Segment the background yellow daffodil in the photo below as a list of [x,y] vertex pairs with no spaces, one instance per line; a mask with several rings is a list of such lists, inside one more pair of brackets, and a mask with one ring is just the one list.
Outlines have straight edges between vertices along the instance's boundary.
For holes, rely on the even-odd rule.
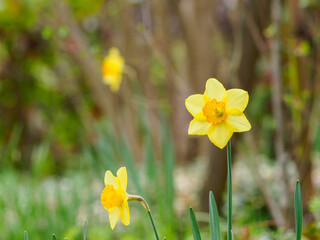
[[247,92],[241,89],[231,89],[226,91],[223,85],[216,79],[211,78],[206,81],[206,88],[204,94],[198,94],[192,95],[186,99],[185,104],[188,110],[194,118],[190,123],[188,131],[188,135],[208,135],[210,141],[220,148],[224,148],[234,132],[242,132],[250,130],[251,126],[243,112],[248,104],[249,96]]
[[121,83],[123,70],[124,66],[124,60],[120,53],[118,49],[113,47],[109,50],[108,55],[104,58],[102,66],[102,70],[103,80],[106,84],[110,85],[110,89],[114,92],[118,92]]
[[104,189],[101,195],[101,203],[109,213],[109,218],[111,227],[113,230],[120,216],[121,221],[124,225],[128,225],[130,223],[130,219],[128,201],[129,195],[126,191],[127,185],[127,172],[125,167],[121,167],[117,172],[117,178],[108,170],[105,174],[104,182],[106,187]]

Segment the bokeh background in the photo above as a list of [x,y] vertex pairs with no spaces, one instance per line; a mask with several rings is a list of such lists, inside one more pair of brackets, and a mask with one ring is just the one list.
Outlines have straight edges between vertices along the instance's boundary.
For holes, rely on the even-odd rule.
[[[206,80],[212,76],[218,79],[228,88],[243,88],[249,92],[250,100],[245,113],[253,126],[249,133],[237,134],[232,138],[234,187],[234,239],[293,239],[294,214],[293,209],[293,192],[296,179],[300,179],[304,206],[304,238],[309,239],[320,239],[320,179],[319,175],[320,127],[319,76],[320,62],[320,1],[314,0],[97,0],[0,0],[0,239],[22,239],[24,230],[28,231],[30,240],[47,239],[54,233],[61,239],[81,239],[83,222],[88,221],[88,239],[150,239],[154,237],[148,216],[139,204],[130,203],[131,224],[125,228],[120,222],[112,232],[109,226],[107,213],[100,203],[104,173],[108,168],[114,172],[122,165],[128,168],[128,193],[143,195],[149,202],[161,235],[171,239],[192,239],[187,207],[193,206],[200,224],[203,238],[209,238],[208,215],[208,193],[211,189],[216,197],[221,217],[221,227],[225,230],[226,151],[218,149],[204,136],[187,136],[187,129],[191,117],[183,103],[189,95],[203,92]],[[102,81],[101,64],[110,47],[117,47],[126,61],[120,91],[113,93]]]

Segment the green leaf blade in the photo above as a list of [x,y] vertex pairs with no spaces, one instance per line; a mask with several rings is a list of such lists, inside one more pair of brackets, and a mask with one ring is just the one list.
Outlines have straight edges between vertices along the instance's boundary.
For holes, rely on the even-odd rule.
[[301,191],[300,184],[299,180],[297,180],[295,190],[294,204],[295,218],[296,239],[297,240],[301,240],[302,235],[302,231],[303,213],[302,204]]
[[83,233],[83,240],[86,240],[87,230],[87,221],[84,222]]
[[192,229],[194,240],[201,240],[200,232],[198,226],[194,212],[192,208],[190,206],[190,216]]
[[219,216],[217,207],[215,199],[213,194],[212,191],[210,191],[209,196],[209,208],[210,226],[210,232],[211,240],[220,240],[220,229]]
[[26,230],[24,233],[24,240],[28,240],[28,235]]

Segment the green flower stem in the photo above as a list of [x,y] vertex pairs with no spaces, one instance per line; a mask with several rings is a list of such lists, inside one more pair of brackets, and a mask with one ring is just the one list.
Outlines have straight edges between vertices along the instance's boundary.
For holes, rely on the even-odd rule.
[[156,228],[151,212],[149,207],[147,203],[144,199],[143,197],[136,195],[130,195],[128,199],[128,201],[137,201],[141,203],[145,208],[147,211],[151,221],[155,235],[157,240],[160,240],[157,229]]
[[232,183],[231,164],[232,164],[231,157],[231,140],[229,140],[229,141],[227,144],[227,165],[228,171],[227,169],[228,175],[228,209],[227,226],[227,240],[232,240]]
[[151,221],[152,223],[153,229],[157,240],[159,240],[159,236],[157,231],[152,215],[150,210],[148,213]]

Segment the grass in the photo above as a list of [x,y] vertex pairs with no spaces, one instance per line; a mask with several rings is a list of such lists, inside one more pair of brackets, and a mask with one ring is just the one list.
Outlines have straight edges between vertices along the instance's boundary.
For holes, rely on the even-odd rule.
[[87,233],[88,239],[136,239],[154,239],[153,232],[147,214],[139,204],[130,204],[131,220],[131,224],[125,227],[119,222],[113,232],[110,228],[107,212],[100,203],[100,194],[103,187],[102,176],[100,180],[85,172],[73,173],[63,177],[52,177],[44,179],[34,179],[20,174],[14,171],[6,171],[0,173],[0,219],[1,239],[17,240],[22,238],[26,229],[30,240],[40,240],[47,239],[54,233],[58,239],[82,239],[83,224],[85,220],[88,222]]
[[[43,177],[43,169],[49,168],[45,161],[49,155],[47,144],[39,145],[32,156],[34,164],[30,175],[23,174],[9,167],[3,168],[0,173],[0,219],[1,239],[19,240],[23,239],[24,231],[28,230],[28,239],[33,240],[51,239],[53,232],[57,239],[83,239],[83,223],[87,220],[87,239],[93,240],[108,239],[122,240],[139,239],[154,239],[154,235],[147,213],[138,203],[130,203],[131,224],[126,227],[118,223],[114,231],[110,229],[107,212],[100,203],[100,194],[103,188],[103,178],[105,170],[110,169],[114,173],[119,166],[127,166],[128,172],[128,193],[139,194],[147,199],[152,211],[161,239],[165,236],[169,239],[193,239],[187,208],[182,216],[177,217],[174,201],[177,193],[174,184],[174,169],[180,166],[175,166],[174,157],[174,148],[167,128],[163,124],[162,149],[162,159],[156,162],[150,136],[147,132],[144,136],[144,147],[145,157],[140,165],[136,164],[132,156],[130,147],[124,135],[115,138],[111,128],[104,126],[109,123],[100,123],[99,130],[100,135],[96,144],[84,147],[78,157],[79,161],[78,168],[70,168],[74,171],[66,170],[62,176]],[[294,233],[289,231],[286,235],[280,230],[276,231],[265,226],[261,226],[259,222],[268,219],[268,215],[261,210],[261,203],[257,206],[257,197],[261,195],[251,187],[243,189],[235,189],[234,222],[235,239],[243,239],[242,233],[247,227],[256,239],[293,239]],[[209,214],[202,218],[200,213],[196,211],[194,215],[198,216],[201,236],[205,239],[210,239]],[[12,137],[12,146],[5,156],[9,163],[15,147],[16,138]],[[225,238],[226,226],[223,216],[220,220],[222,230],[221,239]],[[312,208],[319,209],[317,198],[312,203]],[[243,201],[247,198],[251,201]]]
[[[83,239],[83,226],[85,219],[88,223],[87,230],[87,239],[93,240],[110,239],[120,240],[141,239],[154,239],[154,234],[147,214],[141,206],[137,203],[130,203],[131,224],[126,227],[119,222],[113,232],[110,228],[107,213],[100,204],[100,194],[103,187],[102,179],[89,172],[69,172],[64,177],[34,178],[21,174],[15,171],[8,170],[0,172],[0,219],[1,239],[19,240],[23,238],[25,229],[28,231],[28,239],[34,240],[51,239],[53,232],[58,240],[66,238],[69,240]],[[161,210],[158,202],[153,199],[150,206],[154,214],[156,224],[159,228],[161,240],[165,236],[169,239],[192,239],[191,225],[188,216],[188,209],[186,209],[185,214],[178,219],[174,220],[179,224],[171,225],[172,223],[162,221],[161,212],[166,210]],[[250,232],[259,239],[294,239],[294,232],[290,232],[285,235],[281,230],[277,231],[271,231],[266,227],[257,226],[249,224]],[[202,221],[199,225],[201,234],[205,240],[210,238],[209,221],[209,215],[206,214]],[[241,232],[246,228],[235,221],[234,231],[236,234],[236,239],[243,239]],[[221,222],[222,231],[225,233],[226,223],[222,217]],[[133,189],[132,183],[129,183],[128,189]],[[174,233],[165,230],[172,228]],[[198,217],[201,213],[195,212]]]
[[[112,132],[108,122],[103,122],[98,126],[100,135],[96,144],[84,147],[78,157],[79,161],[78,167],[72,171],[66,170],[63,176],[45,177],[42,173],[44,169],[48,169],[49,156],[48,145],[43,144],[34,149],[32,174],[24,175],[8,167],[0,173],[0,220],[1,238],[10,240],[21,239],[26,229],[30,240],[46,239],[54,233],[58,239],[81,239],[82,233],[82,227],[85,219],[88,223],[88,238],[92,240],[105,238],[120,239],[141,239],[150,239],[154,237],[147,214],[139,204],[130,203],[131,223],[127,228],[118,223],[115,231],[111,231],[109,224],[107,212],[100,203],[100,195],[103,188],[103,181],[104,173],[108,168],[115,174],[118,167],[126,165],[128,172],[128,193],[139,194],[145,197],[149,201],[158,229],[170,239],[175,239],[182,224],[173,224],[176,218],[173,209],[174,193],[173,176],[174,156],[173,149],[167,129],[164,130],[163,143],[163,157],[162,161],[156,161],[153,155],[154,150],[150,141],[150,136],[146,134],[144,147],[146,168],[137,165],[132,156],[130,147],[124,135],[115,138],[116,134]],[[187,223],[187,219],[181,222]]]
[[[101,185],[97,182],[88,180],[80,173],[67,177],[59,178],[35,179],[30,178],[12,171],[1,172],[0,179],[0,224],[1,234],[3,239],[21,239],[24,230],[28,230],[29,239],[46,239],[54,233],[58,236],[64,236],[70,239],[80,235],[81,227],[85,219],[90,219],[91,222],[99,224],[96,213],[100,207],[97,201],[99,197],[98,189]],[[93,193],[92,189],[96,190]]]

